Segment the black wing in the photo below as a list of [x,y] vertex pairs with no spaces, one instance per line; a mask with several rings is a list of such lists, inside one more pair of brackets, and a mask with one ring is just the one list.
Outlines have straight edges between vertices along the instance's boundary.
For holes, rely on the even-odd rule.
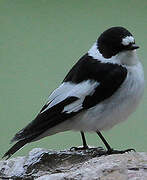
[[[91,108],[105,99],[111,97],[124,81],[127,75],[127,69],[121,65],[108,63],[103,63],[99,61],[94,59],[87,54],[82,57],[70,71],[64,79],[63,83],[71,83],[76,85],[80,85],[82,83],[87,81],[91,81],[92,83],[96,82],[99,84],[93,88],[89,85],[89,90],[83,95],[82,92],[82,88],[80,89],[79,96],[75,96],[71,92],[71,95],[60,101],[53,106],[48,109],[49,103],[43,107],[41,111],[38,115],[32,122],[19,132],[15,136],[11,141],[19,141],[4,155],[9,157],[26,144],[32,141],[49,129],[76,115],[78,113],[85,109]],[[67,113],[63,111],[66,106],[71,104],[80,99],[81,104],[78,111],[74,112]],[[55,96],[51,96],[50,103],[58,98],[58,93],[63,93],[64,87],[58,89]],[[82,99],[80,96],[82,94]],[[62,92],[60,92],[61,90],[62,88]],[[67,93],[67,91],[64,92]]]
[[68,82],[70,81],[73,83],[81,83],[79,82],[85,81],[89,79],[93,81],[93,80],[99,82],[99,85],[95,88],[95,92],[91,95],[86,96],[83,102],[83,108],[86,109],[87,109],[94,106],[104,100],[110,97],[114,94],[124,81],[126,79],[127,73],[127,69],[121,65],[117,64],[109,63],[104,63],[98,60],[94,59],[90,56],[87,54],[84,55],[70,71],[67,75],[64,80],[64,82]]

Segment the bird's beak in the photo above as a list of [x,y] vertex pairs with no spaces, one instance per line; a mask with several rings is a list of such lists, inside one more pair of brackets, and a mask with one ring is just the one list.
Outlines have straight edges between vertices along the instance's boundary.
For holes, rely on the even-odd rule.
[[140,47],[136,45],[137,44],[132,44],[132,49],[138,49]]
[[140,47],[135,44],[130,44],[132,45],[128,47],[128,50],[134,50],[139,48]]

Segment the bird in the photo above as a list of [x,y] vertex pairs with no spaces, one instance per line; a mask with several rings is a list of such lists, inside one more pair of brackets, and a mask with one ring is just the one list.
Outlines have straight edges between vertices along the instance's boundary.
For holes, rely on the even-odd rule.
[[[32,122],[18,132],[10,142],[17,142],[4,154],[3,158],[9,158],[22,147],[29,143],[39,140],[44,137],[53,135],[62,132],[71,130],[80,132],[82,137],[83,145],[81,149],[88,149],[88,147],[85,136],[85,132],[92,132],[96,133],[105,145],[108,154],[128,152],[133,149],[121,150],[117,150],[113,149],[103,136],[101,131],[108,130],[117,124],[127,119],[129,115],[135,111],[143,95],[144,89],[144,73],[142,65],[137,55],[136,51],[139,47],[135,42],[134,36],[125,28],[120,26],[111,27],[104,31],[100,35],[90,49],[76,63],[67,74],[61,84],[49,96],[45,104]],[[80,147],[75,148],[77,151]]]

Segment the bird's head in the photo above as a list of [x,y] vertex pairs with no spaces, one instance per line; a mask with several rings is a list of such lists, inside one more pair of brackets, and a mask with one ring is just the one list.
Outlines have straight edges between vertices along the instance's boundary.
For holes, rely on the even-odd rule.
[[97,46],[99,51],[105,59],[106,58],[111,58],[111,57],[116,55],[120,53],[120,52],[131,51],[139,48],[140,47],[135,44],[135,40],[132,34],[126,29],[122,27],[113,27],[103,32],[100,36],[97,41]]

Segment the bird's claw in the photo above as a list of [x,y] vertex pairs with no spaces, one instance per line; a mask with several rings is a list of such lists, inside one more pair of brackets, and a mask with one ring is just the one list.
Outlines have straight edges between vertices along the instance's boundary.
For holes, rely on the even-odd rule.
[[132,149],[121,150],[117,150],[111,149],[107,151],[108,156],[109,155],[112,154],[121,154],[132,151],[136,152],[135,149],[130,148]]
[[77,151],[88,150],[92,150],[90,151],[95,150],[99,151],[103,151],[105,150],[101,147],[92,147],[85,146],[81,147],[72,147],[71,146],[70,151]]
[[75,151],[86,150],[90,148],[88,146],[84,146],[82,147],[72,147],[71,146],[70,151]]

